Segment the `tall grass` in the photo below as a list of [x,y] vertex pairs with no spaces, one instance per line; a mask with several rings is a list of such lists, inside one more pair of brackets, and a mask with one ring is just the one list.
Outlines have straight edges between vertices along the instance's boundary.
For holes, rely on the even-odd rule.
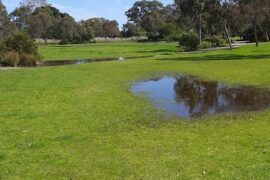
[[18,66],[29,67],[34,67],[36,66],[38,61],[40,61],[40,58],[41,57],[30,54],[26,54],[24,53],[20,54],[16,52],[7,52],[2,55],[0,53],[0,64],[3,66],[9,66],[14,67]]
[[16,67],[18,65],[20,58],[19,59],[19,54],[16,52],[8,52],[4,54],[1,61],[0,62],[3,66],[7,66]]

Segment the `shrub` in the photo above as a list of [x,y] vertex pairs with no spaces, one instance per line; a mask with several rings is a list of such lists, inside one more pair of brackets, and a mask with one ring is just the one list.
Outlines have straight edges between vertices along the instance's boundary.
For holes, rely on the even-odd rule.
[[190,51],[197,50],[200,43],[200,41],[198,37],[194,32],[189,32],[191,33],[186,33],[182,34],[181,38],[180,39],[179,45],[183,47],[186,51]]
[[1,59],[1,64],[4,66],[9,66],[13,67],[17,66],[17,65],[19,61],[19,54],[16,52],[8,52],[4,54],[2,60]]
[[212,46],[212,44],[210,42],[204,41],[202,42],[201,43],[199,46],[200,49],[205,49],[213,47]]
[[29,54],[37,55],[38,53],[38,51],[37,46],[32,38],[25,32],[21,31],[17,31],[8,36],[4,41],[5,47],[6,45],[6,50],[9,51],[17,52],[20,54],[24,53]]
[[0,42],[0,61],[3,56],[5,52],[5,47],[4,43]]
[[18,65],[21,66],[33,67],[37,65],[37,61],[39,60],[38,56],[36,56],[29,54],[20,54],[19,58],[19,62]]
[[4,40],[2,46],[0,42],[0,57],[1,59],[1,54],[4,54],[0,63],[5,66],[13,66],[13,67],[18,65],[21,66],[36,66],[37,60],[41,60],[40,59],[38,55],[38,51],[37,46],[34,41],[26,32],[20,31],[18,31],[11,34]]
[[154,33],[150,32],[149,34],[148,32],[148,40],[151,41],[160,41],[158,40],[162,39],[159,33]]
[[181,36],[182,36],[182,32],[180,30],[175,24],[167,23],[168,24],[164,24],[159,32],[160,33],[160,37],[164,40],[169,41],[179,41]]
[[180,41],[182,34],[183,33],[179,32],[178,33],[167,35],[169,36],[164,37],[164,40],[167,41]]
[[226,44],[226,40],[225,39],[221,37],[214,36],[212,37],[207,38],[203,41],[209,42],[207,43],[211,43],[211,47],[220,47],[225,45]]
[[[244,41],[248,41],[253,42],[257,41],[255,39],[255,34],[253,28],[250,28],[241,33],[241,37],[242,36]],[[258,40],[264,42],[262,41],[267,41],[266,37],[265,36],[265,35],[261,29],[262,28],[257,28],[257,34]]]

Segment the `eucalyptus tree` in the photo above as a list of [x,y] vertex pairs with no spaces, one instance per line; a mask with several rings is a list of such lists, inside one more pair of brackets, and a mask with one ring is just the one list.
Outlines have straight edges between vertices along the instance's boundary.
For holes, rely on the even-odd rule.
[[70,42],[75,39],[76,34],[77,36],[78,31],[76,22],[73,17],[72,17],[68,14],[62,14],[62,16],[58,25],[58,26],[60,33],[59,32],[60,39],[66,42]]
[[0,39],[1,39],[8,34],[16,30],[16,28],[12,22],[11,22],[9,17],[8,14],[8,13],[5,6],[4,5],[1,0],[0,1]]
[[141,23],[146,15],[151,15],[149,14],[160,12],[164,7],[162,3],[158,1],[154,0],[155,1],[151,1],[141,0],[143,1],[138,1],[134,3],[133,7],[129,9],[126,13],[126,15],[128,19],[129,22],[132,22],[138,25],[139,27],[141,24]]
[[220,12],[220,16],[222,20],[223,25],[225,34],[231,50],[232,50],[231,30],[233,28],[231,27],[235,27],[238,22],[240,21],[239,16],[241,16],[239,11],[239,7],[235,0],[219,0],[221,5]]
[[260,45],[259,44],[258,35],[258,29],[263,23],[263,22],[267,21],[267,17],[269,17],[269,0],[236,0],[236,1],[239,5],[241,11],[245,18],[247,23],[250,23],[253,29],[255,41],[256,41],[256,46]]
[[106,20],[103,25],[104,36],[107,37],[113,38],[121,36],[120,35],[119,25],[118,22],[114,20],[110,21],[111,20]]
[[47,0],[22,0],[21,5],[22,6],[26,6],[31,8],[33,12],[36,8],[46,6],[48,5]]
[[198,28],[198,32],[200,40],[201,43],[202,39],[202,31],[204,18],[205,16],[206,6],[205,6],[207,2],[204,0],[175,0],[175,4],[179,7],[181,16],[184,16],[189,17],[194,24],[194,26]]
[[0,1],[0,38],[4,36],[5,32],[5,26],[8,22],[9,21],[8,16],[8,12],[7,14],[6,8],[3,4],[1,0]]
[[136,24],[129,22],[127,22],[127,23],[123,25],[123,28],[122,33],[124,37],[132,37],[139,36],[141,32],[141,29],[137,26],[136,25]]
[[11,19],[16,25],[19,29],[22,29],[27,30],[29,28],[29,24],[32,17],[31,18],[33,11],[32,13],[32,9],[28,6],[22,6],[15,8],[15,9],[10,15]]
[[160,32],[165,23],[176,23],[177,18],[176,9],[177,7],[173,5],[164,6],[161,2],[155,0],[151,1],[141,0],[143,1],[138,1],[134,3],[133,7],[129,9],[126,13],[129,22],[137,26],[137,28],[145,30],[150,38],[157,38],[160,36]]

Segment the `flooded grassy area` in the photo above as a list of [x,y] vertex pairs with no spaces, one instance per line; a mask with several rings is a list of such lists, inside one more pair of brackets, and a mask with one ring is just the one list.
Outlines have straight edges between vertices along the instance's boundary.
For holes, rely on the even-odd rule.
[[270,108],[270,90],[266,88],[261,88],[253,86],[234,86],[216,81],[210,81],[191,76],[179,75],[175,75],[173,76],[164,76],[136,83],[131,89],[132,92],[136,94],[145,96],[151,99],[156,107],[164,111],[167,117],[176,116],[182,118],[186,118],[190,120],[198,119],[204,116],[213,116],[213,115],[229,113],[229,114],[243,112],[249,112],[262,110],[266,110]]
[[[214,116],[208,116],[194,122],[182,121],[184,118],[174,117],[168,120],[163,113],[155,107],[149,99],[130,93],[131,86],[141,80],[171,74],[181,74],[194,75],[200,78],[232,85],[248,85],[270,88],[270,43],[257,48],[253,47],[245,47],[232,51],[222,51],[191,55],[164,55],[153,58],[138,59],[119,62],[106,62],[67,66],[34,68],[0,72],[0,179],[86,179],[90,177],[94,179],[270,179],[270,114],[269,110],[231,114],[222,114]],[[52,58],[54,52],[47,51]],[[60,55],[56,58],[66,58]]]

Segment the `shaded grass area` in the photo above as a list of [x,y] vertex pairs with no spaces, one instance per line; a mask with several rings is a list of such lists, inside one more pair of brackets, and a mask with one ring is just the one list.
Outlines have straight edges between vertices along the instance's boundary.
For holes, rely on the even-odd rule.
[[123,42],[119,43],[103,43],[89,44],[67,45],[39,45],[39,53],[41,54],[45,61],[52,60],[64,60],[81,59],[104,58],[110,58],[142,56],[146,56],[160,54],[168,54],[175,53],[177,49],[177,43],[149,43],[127,42]]
[[234,49],[233,51],[227,50],[212,51],[208,52],[192,54],[177,54],[169,56],[167,56],[158,59],[163,60],[190,61],[208,61],[215,60],[213,61],[220,60],[255,60],[266,59],[270,59],[270,48],[269,44],[262,44],[259,49],[254,49],[254,46],[250,45],[245,47]]
[[[0,72],[0,179],[7,179],[107,179],[270,179],[270,111],[245,113],[234,115],[227,114],[211,117],[205,117],[197,121],[189,121],[176,118],[166,119],[161,112],[154,108],[149,100],[131,94],[129,90],[132,84],[139,80],[170,73],[184,73],[196,75],[205,78],[235,84],[245,84],[270,87],[270,62],[268,58],[263,58],[259,60],[247,58],[241,61],[232,60],[190,61],[181,60],[182,56],[190,57],[199,55],[178,55],[166,57],[167,60],[144,59],[121,62],[107,62],[70,66],[18,70],[14,71]],[[219,53],[223,55],[230,53],[245,57],[247,52],[254,56],[262,50],[267,54],[268,44],[259,48],[251,47],[244,47],[232,52],[224,51],[201,54],[202,57]],[[177,56],[180,60],[176,61]]]

